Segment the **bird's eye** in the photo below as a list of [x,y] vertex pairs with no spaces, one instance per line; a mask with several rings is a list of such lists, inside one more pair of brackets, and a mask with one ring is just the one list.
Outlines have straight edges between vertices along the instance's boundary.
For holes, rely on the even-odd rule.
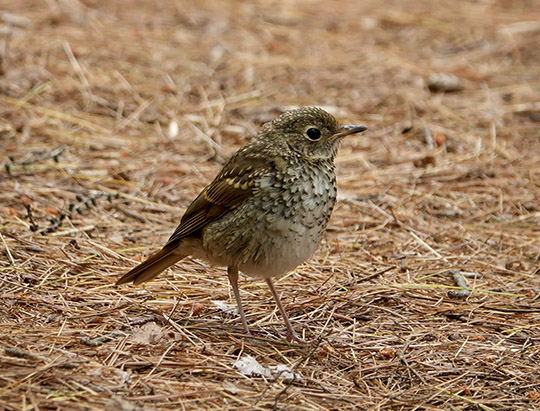
[[319,140],[321,136],[321,131],[317,128],[312,127],[308,129],[307,128],[306,134],[309,139],[313,141]]

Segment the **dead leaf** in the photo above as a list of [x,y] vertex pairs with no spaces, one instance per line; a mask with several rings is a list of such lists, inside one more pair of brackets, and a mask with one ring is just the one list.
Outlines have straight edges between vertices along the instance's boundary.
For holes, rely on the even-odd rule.
[[293,371],[286,365],[282,364],[274,366],[264,367],[254,358],[250,356],[246,356],[239,359],[234,365],[238,369],[240,373],[246,376],[251,376],[258,375],[275,380],[281,378],[286,382],[299,381],[303,378]]
[[166,332],[163,328],[159,326],[154,322],[150,322],[142,326],[131,336],[130,341],[137,344],[148,345],[153,344],[160,340],[164,336]]
[[261,375],[259,376],[271,377],[271,371],[261,365],[255,358],[250,356],[247,356],[242,358],[235,362],[234,366],[238,369],[240,373],[246,376]]

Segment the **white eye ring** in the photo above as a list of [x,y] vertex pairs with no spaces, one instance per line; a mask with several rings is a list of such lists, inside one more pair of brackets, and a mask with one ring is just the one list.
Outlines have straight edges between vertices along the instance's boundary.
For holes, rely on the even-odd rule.
[[314,126],[310,126],[306,129],[305,133],[306,137],[310,140],[313,141],[317,141],[321,138],[322,134],[319,128],[318,128]]

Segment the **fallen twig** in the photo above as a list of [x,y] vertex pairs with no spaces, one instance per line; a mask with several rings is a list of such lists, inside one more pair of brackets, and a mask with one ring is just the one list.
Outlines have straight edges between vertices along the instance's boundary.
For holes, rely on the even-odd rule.
[[459,270],[454,269],[446,272],[445,274],[450,274],[452,277],[456,285],[462,289],[460,290],[448,290],[448,296],[452,298],[466,298],[472,293],[468,287],[465,279]]

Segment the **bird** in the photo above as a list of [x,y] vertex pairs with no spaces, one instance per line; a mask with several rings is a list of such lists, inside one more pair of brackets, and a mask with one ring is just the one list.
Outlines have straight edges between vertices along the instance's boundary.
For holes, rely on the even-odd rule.
[[319,246],[336,201],[337,191],[334,160],[344,137],[365,131],[367,127],[356,125],[341,125],[331,114],[319,107],[311,106],[287,111],[263,125],[253,140],[240,148],[233,154],[210,184],[203,189],[186,210],[178,226],[162,248],[117,280],[116,285],[132,282],[137,285],[153,279],[167,268],[188,256],[203,260],[214,266],[225,266],[246,336],[250,334],[238,286],[239,271],[250,277],[261,278],[266,281],[287,329],[286,340],[290,342],[303,342],[294,331],[272,280],[293,270],[312,256]]

